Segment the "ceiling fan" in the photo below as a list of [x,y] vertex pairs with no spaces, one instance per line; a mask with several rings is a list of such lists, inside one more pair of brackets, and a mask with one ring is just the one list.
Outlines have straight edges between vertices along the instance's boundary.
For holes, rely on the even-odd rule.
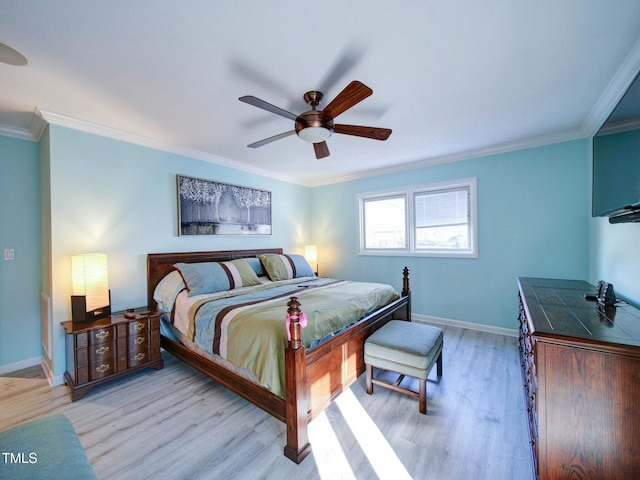
[[312,109],[297,115],[280,108],[253,96],[243,96],[238,99],[243,102],[295,121],[295,129],[276,135],[272,136],[248,145],[251,148],[256,148],[291,135],[295,133],[304,140],[313,143],[316,157],[320,159],[330,155],[326,140],[334,133],[356,136],[385,141],[390,135],[393,130],[384,128],[338,124],[333,123],[335,118],[373,93],[371,89],[359,81],[353,81],[343,90],[322,110],[316,110],[323,97],[323,93],[319,91],[310,91],[304,94],[303,98]]

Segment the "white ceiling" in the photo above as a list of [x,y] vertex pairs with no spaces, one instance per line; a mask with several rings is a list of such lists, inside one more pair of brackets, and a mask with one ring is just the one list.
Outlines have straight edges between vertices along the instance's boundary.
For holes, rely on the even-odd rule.
[[[338,1],[240,0],[233,2],[202,0],[0,0],[0,40],[27,55],[30,64],[20,67],[0,63],[0,134],[33,139],[41,133],[40,119],[308,185],[317,185],[368,175],[589,136],[601,125],[640,67],[640,2],[636,0],[486,0]],[[391,128],[394,134],[385,142],[335,134],[327,142],[332,156],[316,161],[312,146],[293,135],[255,150],[245,145],[294,128],[290,120],[237,101],[239,96],[252,95],[297,114],[308,109],[301,98],[305,91],[324,88],[326,104],[354,78],[373,88],[374,94],[337,118],[336,122]]]

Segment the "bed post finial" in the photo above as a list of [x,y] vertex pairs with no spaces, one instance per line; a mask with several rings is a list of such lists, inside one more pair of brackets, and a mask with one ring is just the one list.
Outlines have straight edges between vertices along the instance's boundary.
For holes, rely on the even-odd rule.
[[406,265],[403,269],[403,286],[402,293],[403,297],[408,295],[410,291],[409,284],[409,270],[407,266]]
[[289,347],[296,350],[302,346],[301,337],[301,331],[300,320],[303,314],[299,307],[301,305],[296,296],[290,298],[289,302],[287,304],[288,307],[287,312],[287,326],[289,338]]

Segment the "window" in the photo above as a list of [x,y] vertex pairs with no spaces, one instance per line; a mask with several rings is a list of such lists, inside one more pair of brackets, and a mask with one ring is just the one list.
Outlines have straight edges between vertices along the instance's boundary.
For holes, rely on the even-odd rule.
[[359,195],[360,255],[415,255],[477,258],[476,178],[412,187],[407,189],[373,193]]
[[378,198],[367,198],[363,199],[364,235],[364,249],[408,249],[406,219],[407,215],[406,200],[406,195],[395,195],[391,194]]

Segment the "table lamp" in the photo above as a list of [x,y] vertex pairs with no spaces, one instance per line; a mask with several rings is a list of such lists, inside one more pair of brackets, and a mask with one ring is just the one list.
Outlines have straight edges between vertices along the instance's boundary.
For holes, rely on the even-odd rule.
[[83,254],[81,255],[72,255],[71,260],[72,286],[71,299],[73,323],[85,323],[111,316],[110,295],[108,283],[108,277],[107,258],[106,254]]

